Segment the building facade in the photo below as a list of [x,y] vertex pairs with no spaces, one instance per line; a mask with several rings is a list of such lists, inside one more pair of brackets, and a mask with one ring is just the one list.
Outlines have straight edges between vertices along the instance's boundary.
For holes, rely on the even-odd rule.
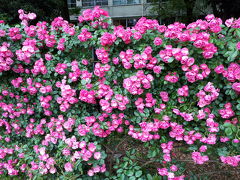
[[[151,10],[153,6],[152,2],[155,0],[68,0],[68,5],[70,9],[73,8],[80,8],[81,10],[82,11],[86,9],[92,8],[95,6],[99,6],[108,12],[113,21],[114,26],[115,25],[121,25],[125,27],[131,27],[135,25],[138,19],[144,16],[148,17],[153,15]],[[193,12],[194,14],[198,14],[198,16],[212,13],[212,11],[211,7],[207,6],[207,7],[203,4],[205,4],[205,0],[196,0],[195,4],[193,8]],[[162,24],[168,24],[178,20],[180,16],[186,15],[186,11],[179,9],[180,10],[176,11],[172,17],[167,19],[159,19],[161,25]],[[78,14],[70,16],[70,20],[73,22],[77,22]],[[163,3],[167,3],[170,1],[166,0],[159,0],[154,2],[159,2],[159,5],[163,5]]]
[[[151,4],[151,0],[68,0],[68,4],[69,8],[73,8],[78,7],[83,11],[83,10],[91,8],[95,6],[101,6],[104,10],[108,11],[110,16],[112,19],[114,24],[117,25],[122,25],[126,27],[129,27],[134,26],[137,21],[140,17],[145,16],[147,15],[150,8],[149,7]],[[77,15],[71,15],[70,17],[71,21],[76,21],[77,19]]]

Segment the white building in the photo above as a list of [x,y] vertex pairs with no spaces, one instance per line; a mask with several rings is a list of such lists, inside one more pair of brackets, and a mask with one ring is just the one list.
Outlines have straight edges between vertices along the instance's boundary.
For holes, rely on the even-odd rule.
[[[116,25],[120,25],[127,26],[127,27],[135,25],[136,21],[142,16],[146,16],[149,9],[151,0],[68,0],[68,2],[69,8],[73,8],[78,7],[83,11],[83,10],[91,8],[95,6],[99,6],[109,12],[110,17],[113,19],[113,23]],[[70,20],[72,21],[76,21],[77,19],[77,15],[71,15]]]

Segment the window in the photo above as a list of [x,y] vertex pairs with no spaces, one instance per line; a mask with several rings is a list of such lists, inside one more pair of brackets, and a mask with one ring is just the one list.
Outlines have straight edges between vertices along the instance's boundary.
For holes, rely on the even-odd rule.
[[116,26],[121,25],[126,28],[127,27],[131,27],[135,26],[135,25],[137,22],[138,18],[133,18],[129,19],[113,19],[113,24]]
[[108,0],[82,0],[82,6],[101,6],[108,5]]
[[165,2],[169,0],[148,0],[147,1],[147,3],[159,3],[159,1],[161,2]]
[[141,0],[113,0],[113,4],[116,5],[121,5],[134,4],[140,4],[141,2]]
[[76,0],[67,0],[68,6],[68,8],[75,8],[76,6]]

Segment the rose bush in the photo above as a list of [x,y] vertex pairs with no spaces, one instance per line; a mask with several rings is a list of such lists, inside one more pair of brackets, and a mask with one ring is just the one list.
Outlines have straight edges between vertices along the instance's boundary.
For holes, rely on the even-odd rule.
[[[240,74],[239,55],[240,46],[240,19],[230,19],[225,22],[209,14],[204,20],[198,20],[188,25],[177,22],[168,26],[159,25],[157,21],[142,17],[133,28],[124,28],[120,26],[113,26],[107,12],[99,8],[84,10],[79,19],[79,26],[71,24],[59,17],[55,18],[50,24],[46,22],[39,22],[35,25],[31,25],[30,20],[35,19],[36,15],[19,10],[19,17],[23,22],[12,27],[2,21],[0,25],[0,75],[1,79],[0,94],[0,173],[2,178],[9,176],[36,178],[57,178],[63,179],[76,178],[91,179],[92,175],[96,179],[152,179],[156,173],[169,179],[184,179],[184,169],[179,161],[175,157],[173,151],[176,144],[184,145],[186,151],[191,154],[192,160],[197,164],[202,164],[210,160],[216,160],[232,166],[238,166],[240,161],[239,148],[240,86]],[[133,148],[120,155],[108,152],[108,143],[115,147],[116,143],[127,136],[131,138],[134,144],[139,144],[144,148],[143,153]],[[138,160],[139,156],[144,156],[145,160],[149,160],[157,164],[154,172],[149,172]],[[109,158],[113,158],[113,164],[107,162]]]

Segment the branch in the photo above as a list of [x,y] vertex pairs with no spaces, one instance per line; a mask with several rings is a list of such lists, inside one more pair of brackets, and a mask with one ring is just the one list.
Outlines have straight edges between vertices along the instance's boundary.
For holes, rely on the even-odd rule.
[[[232,172],[237,172],[235,171],[231,171],[227,170],[225,171],[215,171],[203,173],[196,174],[193,176],[200,176],[205,175],[209,175],[217,173],[229,172],[227,173]],[[190,177],[189,175],[188,177]]]

